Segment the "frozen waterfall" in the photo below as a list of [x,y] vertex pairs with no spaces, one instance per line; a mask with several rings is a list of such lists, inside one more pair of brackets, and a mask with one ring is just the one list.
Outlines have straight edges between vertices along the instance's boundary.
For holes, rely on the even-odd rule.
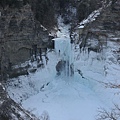
[[65,68],[64,66],[63,72],[65,75],[66,76],[73,76],[74,74],[74,54],[72,48],[73,50],[73,47],[71,43],[70,44],[70,39],[68,38],[56,38],[55,40],[54,38],[55,44],[55,51],[60,59],[60,60],[65,62]]

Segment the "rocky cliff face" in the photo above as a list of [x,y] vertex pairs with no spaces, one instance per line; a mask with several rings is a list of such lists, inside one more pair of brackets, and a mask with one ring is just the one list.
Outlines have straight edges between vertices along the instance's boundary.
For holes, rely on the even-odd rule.
[[35,45],[36,49],[42,48],[46,48],[48,47],[49,39],[48,32],[35,18],[33,13],[31,9],[31,6],[27,4],[27,5],[24,6],[19,8],[11,8],[7,7],[3,9],[1,9],[0,24],[0,65],[1,71],[5,71],[9,69],[10,65],[14,65],[19,63],[21,62],[25,62],[25,61],[30,59],[34,52],[34,47]]
[[[103,46],[107,48],[107,43],[109,43],[109,41],[118,42],[119,44],[120,40],[120,9],[120,4],[119,0],[115,0],[117,1],[113,3],[111,1],[106,7],[102,7],[102,8],[98,10],[99,12],[94,11],[92,15],[91,13],[91,18],[89,18],[81,23],[81,26],[79,27],[81,32],[80,35],[80,40],[82,40],[80,45],[80,49],[81,48],[87,47],[92,50],[92,46],[94,46],[95,49],[94,50],[96,49],[96,52],[100,52],[101,51]],[[94,40],[98,44],[95,46],[92,44]],[[93,19],[92,21],[89,19]]]
[[[110,1],[109,4],[103,5],[103,7],[95,11],[91,14],[90,13],[89,17],[81,22],[79,28],[79,41],[77,41],[79,44],[80,52],[86,52],[87,55],[88,53],[88,61],[89,59],[92,61],[91,65],[94,66],[98,66],[98,70],[99,69],[102,69],[97,72],[101,73],[99,72],[102,71],[103,75],[105,75],[105,79],[109,81],[109,83],[111,78],[113,81],[119,79],[119,77],[113,75],[118,73],[117,72],[119,71],[120,61],[120,1],[118,0],[114,1]],[[99,65],[100,62],[101,66],[95,64],[96,60]],[[91,70],[95,72],[97,69],[93,69]],[[114,76],[113,78],[110,76]]]

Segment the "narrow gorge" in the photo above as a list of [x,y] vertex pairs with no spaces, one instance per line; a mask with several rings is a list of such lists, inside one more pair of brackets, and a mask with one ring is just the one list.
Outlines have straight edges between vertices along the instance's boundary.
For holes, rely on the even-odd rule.
[[[118,0],[75,0],[34,0],[36,1],[28,0],[1,0],[0,3],[0,120],[73,120],[71,119],[78,120],[120,120],[119,102],[120,98],[119,92],[120,94],[120,73],[119,75],[120,67],[120,1]],[[110,109],[116,107],[115,111]]]

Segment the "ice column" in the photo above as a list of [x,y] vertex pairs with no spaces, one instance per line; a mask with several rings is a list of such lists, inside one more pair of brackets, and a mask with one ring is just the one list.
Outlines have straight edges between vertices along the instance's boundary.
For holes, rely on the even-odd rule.
[[62,58],[60,59],[66,62],[65,67],[65,75],[68,76],[73,76],[74,74],[74,56],[72,48],[72,44],[70,43],[70,39],[68,38],[58,38],[54,39],[55,41],[55,50],[57,54]]

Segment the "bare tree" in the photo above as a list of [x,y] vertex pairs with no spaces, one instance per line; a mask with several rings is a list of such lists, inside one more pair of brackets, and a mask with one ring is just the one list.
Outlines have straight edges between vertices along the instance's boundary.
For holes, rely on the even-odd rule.
[[40,120],[50,120],[50,119],[49,115],[47,111],[44,111],[40,117]]
[[109,111],[108,111],[103,108],[99,109],[98,113],[97,118],[96,120],[120,120],[120,106],[119,106],[115,104],[114,107],[115,108],[113,108]]

